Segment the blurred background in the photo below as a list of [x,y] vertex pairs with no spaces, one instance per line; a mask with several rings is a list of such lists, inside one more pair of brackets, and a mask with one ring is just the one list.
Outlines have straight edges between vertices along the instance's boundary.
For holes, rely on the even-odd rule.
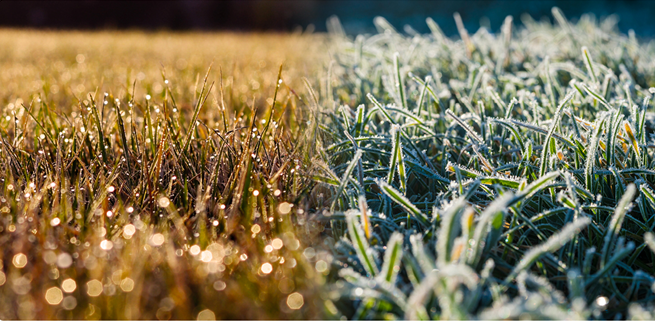
[[655,24],[651,22],[655,14],[655,1],[633,0],[614,1],[606,0],[585,1],[579,0],[541,0],[537,1],[499,0],[384,1],[376,0],[343,1],[339,0],[246,0],[200,1],[179,0],[173,1],[6,1],[0,0],[0,27],[64,29],[138,29],[161,30],[225,30],[248,31],[292,31],[312,29],[320,32],[326,30],[325,20],[332,15],[337,15],[341,20],[346,32],[351,34],[367,32],[374,32],[373,18],[379,15],[385,17],[401,31],[406,23],[419,32],[429,32],[425,23],[425,17],[431,16],[449,36],[457,33],[452,16],[453,12],[460,12],[468,30],[477,30],[481,24],[496,32],[506,15],[512,15],[518,23],[521,13],[528,13],[535,19],[552,19],[550,9],[554,6],[560,7],[568,18],[575,21],[582,13],[593,13],[598,19],[613,14],[619,15],[619,29],[623,32],[633,29],[638,36],[651,38],[655,33]]

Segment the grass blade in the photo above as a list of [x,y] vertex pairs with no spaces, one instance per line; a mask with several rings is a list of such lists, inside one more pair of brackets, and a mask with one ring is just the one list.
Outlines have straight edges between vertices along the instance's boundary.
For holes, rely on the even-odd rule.
[[581,232],[581,230],[591,223],[590,219],[586,217],[583,217],[578,220],[568,224],[559,232],[548,238],[548,240],[540,245],[533,248],[526,253],[521,260],[508,277],[504,280],[503,284],[506,286],[521,272],[525,271],[541,257],[547,253],[553,252],[559,249]]
[[394,284],[398,274],[400,270],[400,262],[403,255],[402,249],[403,247],[403,235],[397,232],[394,232],[387,243],[387,248],[385,252],[384,262],[380,271],[379,277],[384,281],[389,283]]
[[601,268],[607,264],[608,257],[610,253],[610,247],[616,244],[616,241],[630,204],[636,193],[636,188],[634,184],[630,184],[627,188],[621,200],[619,201],[604,238],[604,244],[601,253]]
[[380,273],[373,257],[368,243],[365,238],[364,234],[356,220],[356,214],[353,210],[346,213],[346,220],[349,234],[357,255],[361,263],[369,277],[374,277]]
[[385,182],[381,180],[377,180],[376,183],[385,195],[386,195],[393,201],[398,204],[419,223],[425,227],[429,225],[429,221],[426,215],[421,212],[412,202],[405,197],[397,190]]
[[335,209],[339,199],[351,177],[352,173],[357,165],[361,157],[362,157],[363,151],[359,148],[348,165],[341,179],[338,187],[335,193],[331,208],[333,210]]
[[562,115],[562,111],[564,106],[573,96],[574,92],[572,90],[560,103],[558,107],[552,122],[551,127],[546,137],[542,150],[540,172],[539,177],[545,175],[549,158],[549,154],[551,142],[552,137],[558,125]]

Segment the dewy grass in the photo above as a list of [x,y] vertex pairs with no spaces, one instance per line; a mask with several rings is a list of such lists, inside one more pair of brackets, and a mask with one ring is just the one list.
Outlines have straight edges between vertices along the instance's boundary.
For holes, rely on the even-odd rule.
[[[569,22],[558,8],[552,9],[556,25],[524,16],[516,29],[508,17],[499,36],[483,28],[470,35],[456,13],[454,17],[462,40],[446,38],[432,19],[426,19],[432,34],[400,33],[380,16],[373,21],[380,33],[347,38],[335,18],[330,20],[333,55],[328,78],[315,87],[324,88],[320,142],[328,147],[314,174],[319,183],[333,189],[333,210],[324,213],[329,225],[327,244],[333,255],[332,272],[328,279],[327,311],[336,317],[380,319],[387,318],[453,319],[468,318],[498,319],[517,318],[652,318],[655,274],[652,230],[655,225],[654,116],[651,98],[655,91],[655,47],[617,31],[615,18],[600,20],[584,15],[575,23]],[[370,236],[362,233],[356,215],[365,215],[372,226]],[[364,175],[355,179],[353,154]]]
[[311,247],[320,226],[308,221],[310,179],[306,172],[308,161],[305,128],[317,125],[310,112],[295,93],[302,85],[301,74],[316,72],[314,59],[322,59],[311,36],[110,32],[97,33],[17,31],[2,30],[0,40],[0,319],[192,319],[313,318],[319,316],[323,303],[316,300],[322,272],[326,271],[324,255]]

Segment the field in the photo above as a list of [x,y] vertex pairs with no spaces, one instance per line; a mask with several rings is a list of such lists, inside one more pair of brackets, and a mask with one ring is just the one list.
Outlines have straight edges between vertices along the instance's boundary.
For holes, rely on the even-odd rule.
[[470,35],[456,13],[460,40],[446,38],[434,22],[427,19],[432,34],[420,35],[406,27],[402,34],[381,17],[374,21],[379,34],[351,39],[339,35],[339,25],[333,24],[336,52],[329,74],[333,79],[329,100],[348,103],[327,113],[322,133],[327,152],[316,178],[334,187],[328,242],[341,268],[328,280],[336,310],[351,318],[462,319],[590,319],[652,319],[655,285],[653,228],[655,220],[652,96],[655,92],[654,46],[617,32],[615,18],[599,21],[584,15],[576,24],[569,22],[558,8],[553,9],[553,24],[523,16],[518,29],[510,16],[496,35],[483,28]]
[[302,198],[311,186],[309,177],[301,175],[307,165],[304,128],[310,117],[293,88],[304,86],[300,76],[317,72],[318,46],[310,44],[311,36],[294,35],[189,34],[121,32],[91,33],[66,33],[7,30],[0,32],[1,169],[0,238],[0,318],[112,319],[281,318],[315,318],[320,310],[313,304],[320,278],[313,264],[320,259],[311,246],[317,228],[306,223],[309,203]]
[[431,34],[418,34],[408,25],[401,33],[381,17],[374,20],[378,34],[347,36],[336,18],[328,21],[329,34],[140,33],[136,32],[73,33],[0,30],[0,189],[0,318],[116,319],[279,319],[345,318],[352,319],[652,319],[655,306],[655,162],[654,143],[655,45],[617,31],[615,18],[599,20],[587,15],[573,23],[554,7],[551,24],[524,16],[517,22],[508,17],[497,35],[482,28],[470,34],[455,13],[460,37],[450,38],[428,17]]

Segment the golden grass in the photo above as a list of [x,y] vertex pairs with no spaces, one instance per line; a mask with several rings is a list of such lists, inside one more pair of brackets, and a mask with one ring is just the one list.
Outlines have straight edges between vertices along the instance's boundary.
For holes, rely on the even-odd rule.
[[[318,286],[327,270],[325,254],[310,248],[320,226],[308,222],[308,205],[299,201],[311,185],[301,173],[309,160],[303,156],[306,125],[311,116],[299,93],[305,92],[300,77],[319,72],[326,57],[314,35],[214,33],[62,32],[0,30],[0,262],[0,319],[76,319],[317,318],[321,313]],[[280,63],[284,63],[277,101],[273,101]]]

